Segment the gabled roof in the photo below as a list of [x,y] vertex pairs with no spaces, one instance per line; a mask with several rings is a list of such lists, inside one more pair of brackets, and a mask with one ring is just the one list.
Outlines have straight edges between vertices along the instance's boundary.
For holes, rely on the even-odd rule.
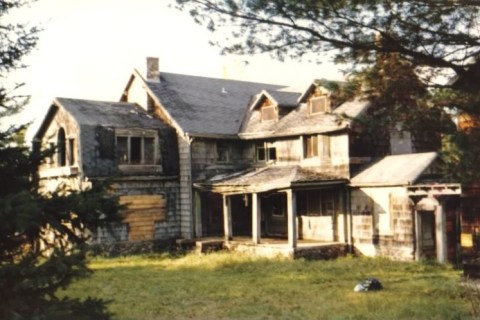
[[64,98],[56,98],[54,103],[62,107],[71,114],[79,124],[95,126],[97,125],[127,128],[156,128],[164,124],[150,115],[142,108],[136,104],[123,102],[115,102],[97,101],[76,99]]
[[71,115],[80,126],[100,126],[122,128],[141,128],[152,129],[166,127],[160,120],[154,118],[146,113],[146,111],[136,104],[132,103],[98,101],[77,99],[65,98],[55,98],[48,112],[35,136],[36,140],[41,139],[53,118],[60,108],[62,108]]
[[237,135],[246,111],[255,95],[264,90],[271,92],[285,87],[283,86],[241,81],[166,73],[162,72],[160,76],[160,81],[146,81],[147,85],[170,115],[184,131],[191,135]]
[[322,113],[313,115],[309,114],[307,104],[301,104],[295,109],[277,121],[262,122],[260,118],[260,113],[252,110],[247,114],[245,123],[239,135],[243,138],[250,139],[265,137],[285,136],[307,134],[335,132],[349,127],[352,119],[358,116],[366,110],[370,104],[367,100],[354,99],[343,104],[330,113]]
[[406,186],[414,184],[430,165],[431,166],[437,157],[437,152],[428,152],[426,153],[418,153],[398,155],[393,155],[385,157],[370,166],[351,179],[351,186],[355,186],[359,187],[364,186]]
[[329,174],[324,172],[320,172],[305,168],[296,165],[294,166],[269,166],[258,169],[242,171],[232,174],[216,176],[204,182],[193,184],[198,188],[211,190],[215,192],[234,194],[234,193],[265,192],[274,190],[290,188],[296,186],[308,186],[341,184],[346,183],[346,179]]

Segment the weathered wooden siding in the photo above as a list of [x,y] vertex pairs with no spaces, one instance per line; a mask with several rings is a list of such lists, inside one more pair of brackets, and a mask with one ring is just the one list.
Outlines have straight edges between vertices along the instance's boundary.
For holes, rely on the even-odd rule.
[[413,210],[412,203],[406,194],[405,188],[399,187],[388,187],[376,188],[373,187],[369,188],[360,188],[352,190],[351,195],[352,225],[352,235],[355,248],[365,255],[371,256],[380,255],[387,256],[397,260],[410,260],[414,259],[414,233]]
[[[146,235],[141,235],[134,231],[135,235],[130,236],[132,231],[130,225],[128,239],[134,241],[152,239],[171,239],[180,237],[180,221],[178,213],[180,210],[180,202],[179,185],[178,180],[174,177],[164,177],[147,176],[143,177],[133,177],[117,179],[113,184],[114,191],[121,197],[123,203],[132,202],[133,206],[127,212],[124,223],[132,223],[140,229],[144,228]],[[148,227],[143,226],[148,223]]]
[[123,221],[123,222],[128,224],[128,240],[132,241],[154,240],[155,222],[162,222],[166,220],[166,201],[165,196],[160,194],[161,195],[129,195],[121,196],[119,202],[127,207]]
[[302,239],[314,240],[325,241],[334,241],[334,216],[298,216],[299,237]]
[[192,194],[192,186],[191,153],[191,145],[188,137],[178,136],[179,160],[180,182],[180,208],[179,212],[180,224],[180,236],[187,239],[193,238],[193,210],[192,205],[193,201]]

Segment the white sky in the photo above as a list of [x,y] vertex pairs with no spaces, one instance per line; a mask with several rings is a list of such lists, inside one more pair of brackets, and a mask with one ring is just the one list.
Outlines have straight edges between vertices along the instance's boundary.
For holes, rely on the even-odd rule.
[[[143,72],[145,68],[145,56],[160,57],[160,70],[177,73],[244,80],[306,87],[314,78],[342,79],[342,73],[328,61],[320,65],[293,61],[279,62],[266,55],[252,57],[220,56],[218,48],[211,47],[207,42],[214,36],[202,26],[195,24],[187,12],[181,12],[170,6],[175,0],[39,0],[9,17],[16,22],[28,22],[43,28],[37,48],[25,61],[29,68],[16,73],[13,78],[26,83],[25,92],[32,96],[32,100],[23,117],[8,121],[15,122],[23,122],[36,119],[41,120],[54,97],[65,97],[98,100],[118,100],[133,69]],[[247,59],[251,62],[247,65],[241,62]]]

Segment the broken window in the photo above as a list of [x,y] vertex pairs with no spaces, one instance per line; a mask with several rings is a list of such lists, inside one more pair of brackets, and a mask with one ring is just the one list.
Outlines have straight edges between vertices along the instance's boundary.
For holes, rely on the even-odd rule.
[[256,145],[256,151],[257,161],[260,162],[265,162],[272,161],[277,159],[276,151],[276,147],[272,147],[265,143],[261,144]]
[[155,138],[153,137],[135,136],[130,136],[118,135],[116,138],[116,157],[119,164],[128,164],[132,165],[149,164],[155,164],[155,150],[154,146]]
[[223,141],[217,141],[216,146],[217,163],[218,162],[228,162],[229,160],[229,146],[227,142]]
[[62,127],[58,132],[57,139],[57,165],[60,166],[65,166],[66,164],[66,138],[65,131]]

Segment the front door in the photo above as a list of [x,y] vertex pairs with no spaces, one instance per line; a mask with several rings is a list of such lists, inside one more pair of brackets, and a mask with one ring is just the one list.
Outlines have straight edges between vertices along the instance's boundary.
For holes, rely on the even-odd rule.
[[285,193],[274,193],[270,194],[262,195],[261,200],[261,212],[264,222],[263,230],[262,231],[266,236],[283,237],[287,237],[287,199]]
[[436,259],[436,248],[435,219],[435,215],[434,211],[419,211],[419,218],[420,236],[419,241],[420,257],[428,259]]

